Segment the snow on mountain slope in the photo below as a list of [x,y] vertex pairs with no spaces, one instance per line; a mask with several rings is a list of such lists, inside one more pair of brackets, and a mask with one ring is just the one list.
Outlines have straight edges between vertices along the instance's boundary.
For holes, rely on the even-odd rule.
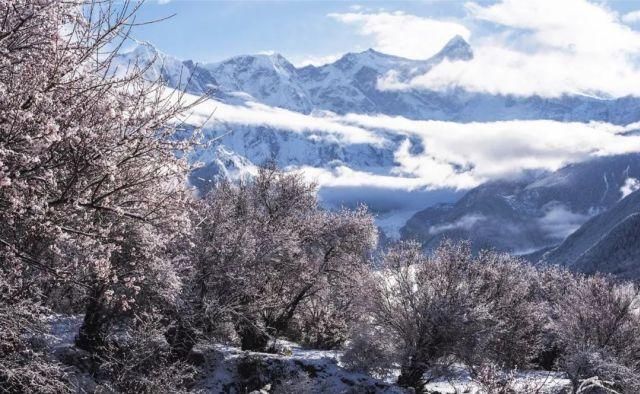
[[298,82],[297,69],[280,54],[272,54],[270,55],[252,55],[238,56],[222,62],[213,64],[208,64],[204,66],[215,78],[220,89],[227,92],[242,92],[248,94],[256,101],[273,106],[285,108],[305,113],[309,112],[314,108],[305,88]]
[[[139,48],[118,58],[119,67],[137,63],[150,65],[149,76],[162,76],[170,87],[184,87],[196,96],[213,89],[212,98],[195,110],[194,126],[213,113],[215,117],[204,126],[206,139],[220,138],[215,147],[200,150],[192,157],[205,165],[190,177],[194,184],[205,190],[219,177],[244,177],[266,161],[274,161],[281,167],[300,170],[320,185],[320,197],[330,206],[367,204],[380,214],[380,223],[387,232],[396,236],[406,217],[434,204],[455,202],[465,190],[489,181],[511,179],[524,171],[554,171],[567,164],[586,161],[592,158],[640,151],[638,128],[640,99],[633,97],[605,100],[582,96],[566,96],[554,99],[492,95],[460,91],[394,90],[392,84],[426,72],[444,60],[468,61],[474,57],[471,47],[461,37],[454,37],[435,57],[422,61],[404,59],[371,50],[345,55],[334,63],[297,68],[279,54],[238,56],[218,63],[197,65],[190,61],[180,61],[148,47]],[[564,212],[562,205],[547,207],[546,217],[532,229],[520,207],[511,208],[522,221],[512,223],[527,240],[502,246],[510,250],[524,250],[559,241],[558,235],[570,232],[588,218],[584,210]],[[451,218],[430,212],[422,227],[463,225],[473,227],[487,222],[474,212],[468,211]],[[595,195],[588,205],[600,206]],[[497,239],[488,235],[487,242]]]
[[413,76],[426,73],[444,60],[468,61],[473,58],[472,48],[460,37],[454,37],[438,54],[427,60],[411,60],[384,54],[371,49],[360,53],[348,53],[335,62],[326,65],[297,68],[279,54],[238,56],[218,63],[196,65],[191,61],[181,61],[160,53],[147,45],[118,57],[118,63],[124,65],[136,62],[147,64],[159,58],[152,68],[155,75],[163,75],[170,87],[185,86],[185,74],[196,76],[187,88],[190,93],[199,94],[213,87],[217,89],[216,96],[235,103],[254,101],[307,114],[317,111],[329,111],[339,114],[357,113],[401,116],[411,119],[445,120],[462,122],[537,119],[584,122],[593,120],[622,125],[640,121],[640,98],[629,97],[607,100],[578,95],[553,98],[508,96],[466,92],[459,89],[440,92],[419,89],[399,90],[393,89],[395,83],[401,83]]
[[130,51],[115,57],[112,64],[112,71],[117,76],[121,76],[133,71],[138,70],[144,71],[147,79],[152,80],[161,79],[170,87],[188,91],[188,92],[199,95],[216,90],[218,84],[214,77],[205,69],[199,66],[190,60],[183,61],[163,53],[149,44],[140,44]]

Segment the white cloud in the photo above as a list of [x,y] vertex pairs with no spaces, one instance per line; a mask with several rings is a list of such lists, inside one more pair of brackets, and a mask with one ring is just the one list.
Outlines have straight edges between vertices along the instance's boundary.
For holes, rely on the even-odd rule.
[[624,185],[620,188],[621,195],[621,199],[638,190],[640,190],[640,180],[639,180],[635,178],[627,178]]
[[363,170],[353,169],[343,165],[331,169],[307,166],[297,167],[304,172],[308,179],[312,180],[325,187],[341,187],[376,188],[396,190],[417,190],[426,187],[425,181],[417,177],[408,177],[396,176],[389,174],[377,174]]
[[470,91],[527,96],[536,95],[547,97],[556,97],[566,94],[577,94],[613,97],[629,95],[640,95],[640,72],[636,60],[640,52],[640,33],[623,24],[618,15],[604,7],[584,0],[565,0],[551,4],[545,0],[505,0],[486,6],[470,3],[466,5],[470,18],[491,25],[494,32],[478,38],[474,47],[474,59],[467,61],[443,62],[425,74],[406,81],[399,81],[392,74],[379,82],[380,89],[399,89],[422,88],[438,90],[460,87]]
[[350,13],[335,13],[329,14],[330,17],[346,24],[359,26],[359,34],[373,37],[375,44],[375,49],[385,53],[413,59],[426,59],[437,53],[452,37],[459,35],[466,39],[470,37],[470,31],[464,26],[458,23],[415,16],[400,12],[379,12],[375,13],[354,12]]
[[167,4],[171,2],[171,0],[157,0],[158,4],[162,5]]
[[[383,138],[372,132],[361,127],[340,123],[326,117],[311,116],[284,109],[253,102],[249,102],[244,105],[230,105],[211,99],[197,105],[189,116],[189,122],[200,125],[209,120],[209,126],[220,124],[236,124],[252,126],[265,126],[297,133],[307,133],[307,137],[319,140],[325,139],[347,144],[367,144],[378,145],[384,142]],[[185,94],[185,102],[194,102],[198,97]],[[209,119],[214,114],[213,118]]]
[[626,131],[633,129],[637,125],[619,126],[597,122],[585,123],[542,120],[457,123],[453,122],[411,120],[401,117],[357,115],[353,114],[344,116],[343,121],[364,128],[392,130],[396,133],[419,137],[425,149],[422,153],[410,153],[410,142],[406,141],[397,148],[395,157],[400,166],[394,169],[396,175],[417,177],[428,185],[467,188],[492,179],[516,176],[524,170],[540,169],[555,170],[569,163],[582,161],[595,156],[640,152],[640,137],[620,135]]
[[640,10],[636,10],[638,11],[633,11],[626,14],[622,16],[622,19],[625,23],[632,24],[640,22]]
[[471,17],[528,33],[523,38],[534,46],[548,49],[552,48],[569,52],[584,54],[588,53],[609,55],[617,53],[627,53],[631,51],[637,51],[640,46],[640,35],[628,27],[620,23],[617,14],[601,5],[594,4],[584,0],[564,0],[560,2],[554,2],[552,7],[548,0],[504,0],[498,3],[484,7],[475,3],[467,3],[466,7]]
[[562,240],[579,228],[582,224],[588,220],[591,216],[578,213],[575,213],[562,204],[557,202],[548,204],[545,208],[545,213],[543,217],[537,220],[541,227],[546,233],[559,240]]
[[[215,110],[215,116],[207,127],[225,127],[232,130],[235,125],[262,126],[297,134],[296,145],[283,147],[288,158],[323,185],[335,187],[376,187],[399,190],[438,189],[442,188],[467,189],[489,180],[517,176],[525,170],[555,170],[567,164],[586,160],[598,156],[640,152],[640,136],[625,135],[625,131],[637,129],[638,125],[619,126],[598,122],[585,123],[542,120],[457,123],[453,122],[413,120],[401,117],[349,114],[344,116],[328,113],[307,115],[259,104],[232,105],[210,100],[197,107],[190,121],[196,123],[203,121]],[[374,164],[358,167],[349,163],[349,157],[344,164],[319,163],[327,167],[317,168],[317,151],[328,148],[323,142],[345,147],[357,144],[364,146],[357,154],[379,154],[380,149],[393,152],[394,160],[383,168]],[[412,149],[411,141],[420,144],[424,149]],[[379,150],[369,151],[368,144]]]
[[486,220],[485,216],[481,214],[469,214],[460,218],[452,223],[448,223],[440,225],[432,226],[429,229],[429,234],[433,235],[441,233],[446,231],[460,229],[466,230],[470,230],[476,223]]

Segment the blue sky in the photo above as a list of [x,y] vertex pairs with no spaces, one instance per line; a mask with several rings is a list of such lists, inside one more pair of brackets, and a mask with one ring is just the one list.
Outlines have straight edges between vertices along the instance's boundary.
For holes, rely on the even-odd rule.
[[348,13],[361,6],[373,11],[384,10],[394,11],[402,10],[412,14],[451,18],[464,16],[463,4],[447,1],[418,1],[396,2],[370,1],[363,3],[348,1],[255,1],[173,0],[167,3],[149,0],[144,5],[139,16],[140,20],[151,20],[175,14],[170,20],[138,28],[135,33],[136,38],[149,41],[165,52],[184,59],[193,58],[203,61],[217,61],[234,55],[273,51],[278,52],[295,61],[299,61],[308,57],[318,57],[368,49],[375,43],[369,38],[355,33],[355,29],[329,17],[329,13]]
[[[463,1],[426,0],[420,1],[314,1],[310,0],[284,1],[269,1],[165,0],[147,0],[139,14],[138,20],[152,20],[175,14],[171,19],[159,23],[137,28],[135,37],[150,42],[165,52],[183,59],[195,59],[201,61],[218,61],[234,55],[272,51],[279,52],[297,64],[311,59],[320,60],[325,57],[330,58],[342,53],[365,50],[370,47],[376,47],[375,37],[359,34],[357,26],[344,23],[332,18],[329,14],[370,13],[402,11],[406,14],[448,21],[459,21],[475,32],[472,38],[486,30],[498,30],[491,26],[473,21],[468,18],[468,12]],[[604,1],[606,7],[622,15],[640,8],[640,1]],[[548,0],[550,12],[554,7],[554,0]],[[493,1],[476,1],[482,5],[489,5]]]

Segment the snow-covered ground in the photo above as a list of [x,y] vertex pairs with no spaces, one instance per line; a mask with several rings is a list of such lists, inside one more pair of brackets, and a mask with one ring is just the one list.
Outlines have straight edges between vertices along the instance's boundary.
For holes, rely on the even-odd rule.
[[[522,371],[510,375],[509,387],[517,393],[530,394],[530,393],[545,394],[554,394],[561,393],[564,388],[570,386],[570,382],[563,373],[546,371]],[[476,394],[492,394],[477,381],[476,381],[461,367],[453,377],[443,377],[435,379],[426,385],[426,389],[430,392],[444,394],[457,394],[461,393]]]
[[[214,343],[202,343],[196,346],[195,352],[202,356],[203,377],[197,384],[194,391],[208,393],[239,393],[256,390],[260,393],[383,393],[400,394],[408,391],[394,385],[392,381],[379,380],[365,374],[347,370],[339,363],[343,352],[323,350],[306,349],[295,343],[279,339],[275,346],[280,350],[278,354],[251,352],[229,345]],[[512,388],[518,393],[528,393],[551,394],[559,393],[571,383],[562,373],[542,371],[522,371],[510,375]],[[426,387],[429,393],[452,394],[464,393],[473,394],[483,394],[487,393],[478,382],[474,380],[463,366],[456,366],[450,377],[442,377],[431,380]],[[65,348],[71,348],[82,322],[82,316],[51,315],[48,319],[50,331],[46,338],[54,353]],[[79,377],[87,382],[91,379]]]
[[49,333],[45,338],[49,346],[54,350],[73,345],[77,334],[82,324],[83,315],[70,315],[55,314],[48,316],[46,320],[50,327]]
[[[236,347],[218,344],[202,346],[200,350],[206,355],[206,374],[207,378],[203,380],[199,388],[211,393],[234,393],[238,392],[236,387],[243,384],[243,371],[247,365],[254,366],[256,370],[272,373],[276,378],[262,387],[266,392],[285,393],[303,392],[308,393],[346,393],[361,392],[384,393],[405,393],[403,389],[361,373],[348,371],[340,366],[339,359],[342,352],[305,349],[296,344],[285,341],[279,341],[277,346],[284,350],[283,354],[272,354],[243,351]],[[250,383],[255,384],[255,378]]]

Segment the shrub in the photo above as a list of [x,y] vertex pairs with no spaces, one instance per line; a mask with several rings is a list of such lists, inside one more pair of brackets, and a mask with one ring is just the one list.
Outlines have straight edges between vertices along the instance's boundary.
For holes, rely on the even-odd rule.
[[54,359],[45,343],[38,340],[46,331],[46,327],[41,319],[44,311],[27,301],[15,300],[7,303],[7,295],[0,276],[0,393],[40,393],[47,394],[68,393],[75,392],[68,379],[66,368],[61,363]]
[[187,392],[198,376],[198,369],[183,359],[173,357],[170,347],[164,337],[163,326],[152,320],[137,321],[134,328],[122,333],[114,334],[107,338],[107,344],[97,356],[98,368],[94,375],[99,383],[115,392],[134,393],[176,393]]
[[[383,356],[381,349],[393,358],[385,358],[388,366],[398,363],[402,369],[397,383],[422,391],[425,383],[423,376],[427,370],[456,361],[463,361],[474,372],[474,368],[488,361],[510,368],[528,366],[541,348],[541,340],[545,319],[539,302],[536,271],[518,260],[503,254],[484,252],[473,256],[469,244],[444,242],[429,258],[423,254],[420,245],[413,243],[401,243],[391,248],[382,258],[380,271],[372,272],[363,296],[368,302],[367,312],[372,327],[356,335],[347,354],[350,363],[363,365],[373,357]],[[357,336],[370,337],[379,332],[385,332],[386,346],[375,342],[369,345]],[[381,371],[385,368],[375,367]]]
[[561,355],[558,361],[559,369],[568,373],[576,390],[588,379],[593,385],[598,379],[598,384],[622,392],[638,392],[640,388],[640,323],[638,304],[639,289],[637,285],[626,283],[619,284],[608,278],[600,276],[593,277],[580,277],[567,284],[569,291],[556,305],[552,328],[557,340]]
[[[288,174],[271,167],[264,167],[254,179],[238,184],[223,183],[213,190],[201,203],[196,221],[200,223],[192,243],[199,245],[193,256],[195,267],[192,281],[193,303],[205,332],[224,321],[233,321],[244,349],[265,351],[270,336],[288,333],[295,319],[303,326],[315,319],[328,324],[315,333],[308,333],[307,340],[331,347],[342,341],[339,332],[345,301],[336,299],[352,287],[354,279],[366,262],[367,254],[375,243],[375,229],[372,218],[364,210],[329,212],[319,208],[314,186],[305,183],[299,174]],[[337,306],[343,310],[323,311],[312,304],[322,298],[329,300],[328,306]],[[322,337],[330,332],[333,339]]]
[[384,331],[385,327],[375,326],[366,321],[362,321],[354,327],[351,333],[349,342],[346,350],[341,358],[341,362],[349,369],[364,372],[377,378],[384,379],[388,378],[392,376],[395,365],[401,361],[400,356],[392,338],[393,333]]

